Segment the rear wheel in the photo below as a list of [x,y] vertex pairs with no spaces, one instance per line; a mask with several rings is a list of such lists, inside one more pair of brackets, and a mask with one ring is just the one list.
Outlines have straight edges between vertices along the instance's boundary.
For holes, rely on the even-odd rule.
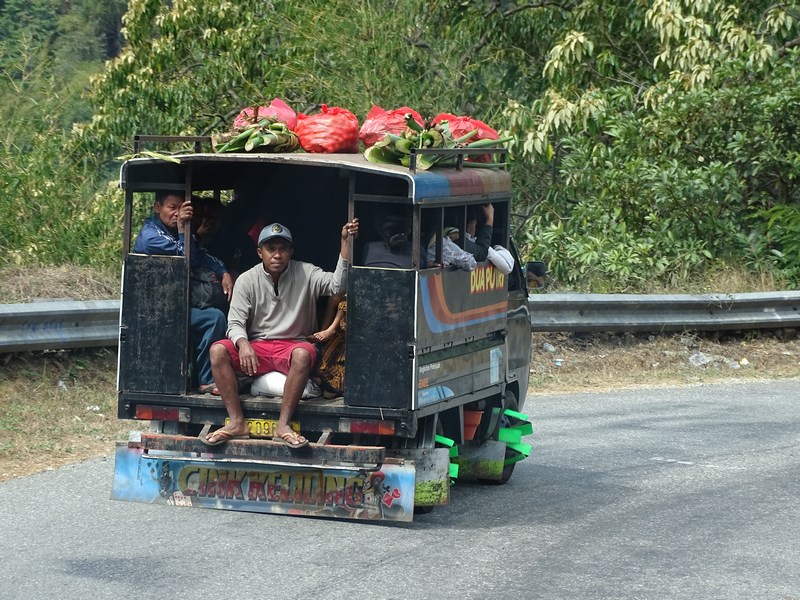
[[[491,479],[480,479],[479,482],[492,485],[502,485],[508,482],[513,473],[516,463],[512,463],[504,466],[501,479],[497,480]],[[518,411],[518,401],[514,392],[507,390],[505,394],[505,408],[514,411]],[[516,423],[518,419],[513,419],[504,414],[500,416],[499,428],[507,427]],[[507,448],[506,450],[505,457],[507,459],[513,455],[513,451]]]

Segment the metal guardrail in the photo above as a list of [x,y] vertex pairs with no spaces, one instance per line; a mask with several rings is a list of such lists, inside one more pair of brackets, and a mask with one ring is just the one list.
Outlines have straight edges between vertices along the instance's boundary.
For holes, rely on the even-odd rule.
[[[532,331],[547,332],[698,331],[800,327],[800,292],[772,292],[745,294],[671,295],[594,294],[549,293],[529,295]],[[0,305],[0,353],[50,349],[115,346],[118,342],[120,304],[118,300],[90,301],[61,301]]]
[[559,293],[532,294],[529,298],[532,332],[580,332],[603,331],[609,332],[638,331],[660,332],[665,331],[694,331],[766,329],[800,326],[800,292],[769,292],[763,293],[688,295],[581,294]]
[[35,350],[114,346],[118,344],[120,302],[116,300],[90,301],[76,301],[58,300],[49,302],[38,302],[22,304],[0,304],[0,352],[14,352]]

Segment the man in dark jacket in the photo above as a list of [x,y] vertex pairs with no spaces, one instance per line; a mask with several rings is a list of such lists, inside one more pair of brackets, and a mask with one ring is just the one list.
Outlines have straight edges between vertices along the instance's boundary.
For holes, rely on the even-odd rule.
[[[191,222],[193,211],[192,203],[176,192],[164,191],[155,193],[154,214],[146,220],[135,242],[133,252],[142,254],[178,256],[185,256],[184,228],[186,223]],[[211,344],[225,336],[227,321],[225,314],[217,308],[192,308],[190,318],[190,331],[195,348],[194,359],[197,379],[199,384],[198,391],[205,393],[211,392],[215,387],[212,375],[209,353]],[[233,287],[232,278],[222,261],[209,254],[195,240],[191,253],[191,268],[203,267],[212,271],[220,278],[226,298],[230,303]]]
[[464,245],[464,249],[472,254],[475,258],[477,262],[482,262],[487,260],[493,234],[494,208],[492,204],[488,204],[477,207],[470,207],[467,212],[466,237]]

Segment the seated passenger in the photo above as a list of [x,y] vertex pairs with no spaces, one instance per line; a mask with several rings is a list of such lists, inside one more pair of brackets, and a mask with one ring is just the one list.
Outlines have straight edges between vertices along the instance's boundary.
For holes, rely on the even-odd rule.
[[[408,269],[412,268],[412,260],[411,227],[407,219],[400,215],[392,213],[385,216],[379,224],[379,232],[381,240],[368,243],[365,248],[363,266],[379,267],[400,268]],[[427,265],[425,256],[420,248],[419,266],[424,269]]]
[[494,212],[494,208],[492,204],[487,204],[479,207],[470,207],[467,213],[466,234],[465,238],[464,249],[471,253],[475,258],[477,262],[482,262],[487,260],[493,232]]
[[199,237],[198,232],[203,228],[206,217],[206,198],[193,194],[191,197],[192,210],[191,225],[190,229],[193,237]]
[[[182,194],[169,191],[157,192],[154,207],[154,214],[146,220],[136,239],[133,250],[137,253],[154,255],[185,256],[184,225],[192,220],[193,208],[191,201],[185,201]],[[217,308],[197,308],[191,307],[189,328],[194,348],[194,371],[199,393],[209,393],[214,389],[209,352],[211,344],[225,337],[227,322],[225,314]],[[233,286],[232,278],[224,264],[218,259],[206,252],[198,242],[192,245],[191,268],[202,267],[214,272],[220,278],[226,299],[230,302]]]
[[241,215],[235,198],[229,204],[223,205],[218,198],[205,198],[201,200],[204,209],[199,221],[196,235],[206,250],[223,261],[234,279],[240,274],[259,263],[256,243],[248,234],[246,230],[249,226],[248,221]]
[[453,226],[445,227],[444,232],[443,230],[443,235],[446,236],[454,242],[458,241],[460,237],[460,232],[458,228]]
[[[514,259],[508,250],[500,245],[491,246],[491,240],[493,233],[494,207],[490,204],[479,206],[480,210],[470,206],[467,215],[466,232],[464,248],[472,254],[479,263],[487,259],[498,269],[506,275],[510,274],[514,266]],[[478,225],[480,215],[483,219],[482,224]]]
[[294,242],[290,230],[278,223],[266,226],[259,236],[259,253],[263,262],[242,274],[236,281],[236,292],[229,312],[227,337],[213,345],[211,351],[213,373],[230,420],[226,425],[200,439],[207,445],[214,446],[249,435],[238,389],[237,372],[253,378],[276,370],[286,375],[279,417],[272,439],[295,449],[308,445],[309,441],[291,428],[290,423],[317,357],[317,349],[306,340],[317,327],[317,302],[320,297],[343,293],[346,288],[346,277],[350,246],[349,238],[358,236],[358,218],[343,225],[341,232],[339,256],[334,272],[326,272],[310,263],[293,260]]
[[322,344],[321,358],[318,370],[319,382],[325,397],[335,397],[344,393],[345,338],[347,302],[343,295],[334,295],[329,298],[322,324],[321,330],[308,338],[309,342]]
[[[477,262],[474,256],[469,252],[460,248],[452,239],[448,233],[452,233],[452,227],[447,227],[442,238],[442,258],[441,265],[446,268],[455,268],[468,271],[474,270],[477,266]],[[436,263],[436,236],[433,236],[428,244],[426,257],[429,264]]]
[[192,232],[200,241],[206,247],[205,243],[209,237],[219,230],[222,223],[223,212],[224,208],[219,199],[214,197],[204,197],[192,195],[193,214],[192,221]]

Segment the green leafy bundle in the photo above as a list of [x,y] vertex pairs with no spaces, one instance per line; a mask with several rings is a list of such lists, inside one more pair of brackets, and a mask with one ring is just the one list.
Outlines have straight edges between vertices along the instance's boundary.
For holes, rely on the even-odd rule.
[[[475,139],[480,131],[476,128],[457,138],[452,137],[447,120],[436,123],[427,122],[421,126],[410,113],[405,115],[406,128],[401,135],[388,133],[379,141],[365,151],[364,155],[367,160],[374,163],[397,164],[410,167],[412,148],[422,149],[483,148],[500,148],[514,137],[509,137],[498,139]],[[431,153],[417,155],[416,168],[420,170],[426,170],[434,166],[455,166],[457,158],[450,153],[441,154]],[[506,165],[489,158],[487,162],[464,161],[464,166],[493,168]]]
[[237,129],[231,132],[219,134],[212,136],[212,146],[217,153],[250,152],[293,152],[300,147],[299,137],[285,124],[271,117],[267,117],[241,130]]

